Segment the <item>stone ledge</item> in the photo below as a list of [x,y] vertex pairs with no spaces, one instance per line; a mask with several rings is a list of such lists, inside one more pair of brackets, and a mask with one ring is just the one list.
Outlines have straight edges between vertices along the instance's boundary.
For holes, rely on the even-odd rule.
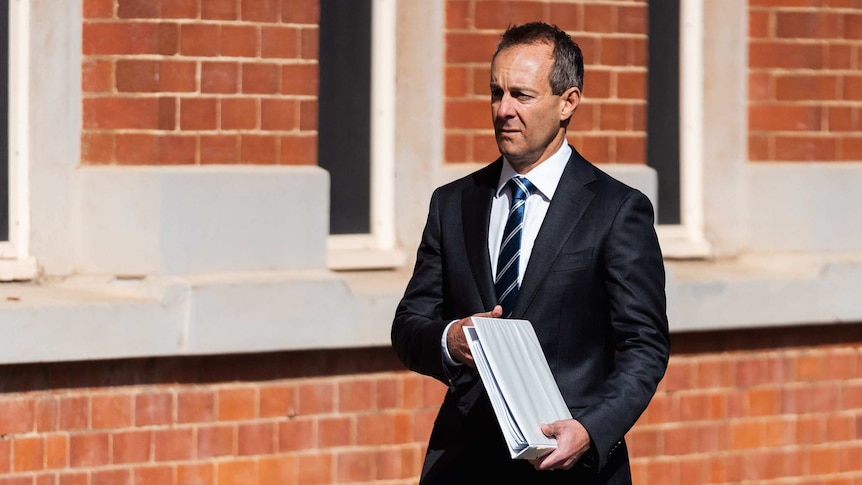
[[[0,319],[3,323],[4,339],[0,343],[0,364],[147,357],[388,346],[391,318],[409,277],[409,270],[336,273],[324,270],[233,273],[119,279],[107,276],[78,276],[62,280],[0,285]],[[858,298],[858,288],[862,287],[862,253],[828,254],[749,254],[732,261],[667,261],[669,314],[672,332],[725,329],[862,322],[862,299]]]

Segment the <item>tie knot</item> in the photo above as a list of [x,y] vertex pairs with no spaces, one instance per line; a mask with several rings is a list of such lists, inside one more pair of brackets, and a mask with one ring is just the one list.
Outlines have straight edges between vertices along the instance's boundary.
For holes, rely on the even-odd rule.
[[518,176],[510,179],[506,184],[509,185],[513,195],[513,202],[526,200],[529,195],[535,193],[535,186],[526,178]]

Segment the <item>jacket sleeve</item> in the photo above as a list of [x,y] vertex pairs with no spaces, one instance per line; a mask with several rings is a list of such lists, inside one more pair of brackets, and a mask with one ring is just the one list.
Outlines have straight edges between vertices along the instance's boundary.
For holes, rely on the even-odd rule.
[[445,383],[450,383],[450,372],[443,363],[441,343],[443,332],[449,321],[442,319],[443,297],[443,255],[441,245],[441,227],[439,211],[439,190],[432,195],[428,217],[419,248],[413,274],[409,282],[404,295],[397,308],[391,331],[391,341],[396,354],[409,370],[431,376]]
[[611,339],[615,354],[611,372],[597,393],[592,405],[580,412],[577,418],[589,432],[596,450],[599,468],[603,466],[649,403],[666,369],[669,357],[670,345],[666,308],[664,264],[653,224],[653,211],[648,199],[641,192],[634,191],[621,203],[612,223],[604,252],[605,282],[609,299]]

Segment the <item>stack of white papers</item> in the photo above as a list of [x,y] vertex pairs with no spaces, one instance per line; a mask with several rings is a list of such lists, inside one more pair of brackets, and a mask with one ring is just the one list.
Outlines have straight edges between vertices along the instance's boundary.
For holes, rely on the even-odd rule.
[[500,319],[472,317],[473,327],[463,327],[473,357],[512,457],[518,459],[536,459],[556,448],[556,440],[545,436],[541,430],[541,424],[572,418],[551,372],[531,323],[526,320]]

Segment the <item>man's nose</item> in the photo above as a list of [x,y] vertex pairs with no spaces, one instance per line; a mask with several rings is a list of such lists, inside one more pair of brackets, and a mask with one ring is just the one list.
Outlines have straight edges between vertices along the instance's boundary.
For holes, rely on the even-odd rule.
[[504,94],[497,103],[496,112],[497,117],[502,118],[508,118],[514,116],[515,112],[514,108],[513,99],[510,95]]

